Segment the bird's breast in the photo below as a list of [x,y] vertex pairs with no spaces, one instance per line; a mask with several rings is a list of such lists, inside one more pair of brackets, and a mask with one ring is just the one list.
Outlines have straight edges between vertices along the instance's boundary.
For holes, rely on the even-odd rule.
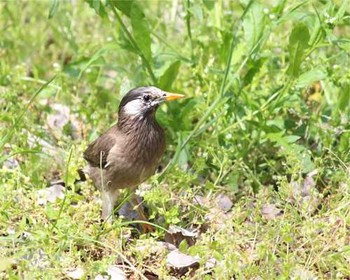
[[153,164],[158,164],[159,161],[164,152],[165,146],[165,139],[163,130],[159,127],[149,127],[148,129],[144,128],[140,128],[137,134],[129,135],[129,140],[126,147],[130,156],[135,162],[144,166],[153,166]]

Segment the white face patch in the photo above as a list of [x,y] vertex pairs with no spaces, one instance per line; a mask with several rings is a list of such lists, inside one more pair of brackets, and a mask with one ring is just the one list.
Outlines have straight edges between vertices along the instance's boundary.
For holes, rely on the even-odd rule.
[[136,116],[141,114],[144,107],[143,101],[140,99],[136,99],[127,103],[124,107],[124,111],[126,114]]

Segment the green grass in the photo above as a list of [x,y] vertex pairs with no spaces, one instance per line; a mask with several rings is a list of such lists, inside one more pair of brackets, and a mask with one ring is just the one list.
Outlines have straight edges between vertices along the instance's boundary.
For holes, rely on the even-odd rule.
[[[52,279],[67,278],[67,271],[83,268],[83,279],[94,279],[98,274],[106,276],[111,265],[124,263],[123,270],[134,279],[143,279],[152,273],[162,279],[180,278],[189,279],[344,279],[350,278],[350,169],[350,1],[174,1],[54,1],[19,2],[9,1],[0,3],[0,184],[0,279]],[[167,132],[167,149],[162,164],[162,172],[151,178],[141,190],[153,224],[158,226],[154,234],[140,234],[128,220],[116,217],[112,225],[100,223],[99,194],[90,183],[75,185],[76,169],[85,166],[81,155],[88,143],[116,121],[118,103],[122,95],[133,87],[152,84],[166,90],[185,94],[188,98],[161,108],[156,116]],[[182,273],[166,265],[167,251],[158,241],[169,240],[166,231],[171,225],[199,230],[194,242],[180,239],[178,246],[183,253],[200,257],[198,269]],[[64,198],[42,205],[37,200],[50,181],[61,177],[71,188],[64,189]],[[234,204],[227,213],[219,207],[219,194],[226,194]],[[61,126],[52,124],[66,118]],[[215,259],[213,268],[205,265]]]

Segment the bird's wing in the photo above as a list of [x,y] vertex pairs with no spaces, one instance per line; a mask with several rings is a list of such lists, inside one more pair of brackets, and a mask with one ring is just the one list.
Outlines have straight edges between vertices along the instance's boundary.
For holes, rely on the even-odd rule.
[[109,153],[112,148],[116,143],[116,130],[117,130],[115,126],[111,128],[90,144],[84,153],[84,159],[87,160],[90,165],[91,166],[96,167],[100,167],[104,168],[108,165],[107,158]]

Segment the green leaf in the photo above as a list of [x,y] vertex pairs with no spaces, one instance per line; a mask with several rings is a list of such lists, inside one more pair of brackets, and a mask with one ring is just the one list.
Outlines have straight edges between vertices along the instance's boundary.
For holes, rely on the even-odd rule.
[[184,239],[180,242],[179,246],[179,250],[183,253],[186,253],[188,249],[189,246],[186,239]]
[[102,56],[106,53],[107,53],[112,50],[115,50],[117,46],[115,45],[117,44],[111,43],[113,44],[109,44],[102,48],[98,50],[82,68],[81,68],[78,79],[80,79],[82,75],[86,70],[88,68],[95,62],[99,60],[99,59],[104,57]]
[[150,31],[147,20],[146,19],[144,14],[141,9],[137,4],[135,1],[132,6],[130,17],[131,17],[131,24],[132,26],[134,39],[142,53],[144,55],[148,62],[152,63],[151,44]]
[[265,25],[263,22],[264,18],[264,14],[262,6],[260,4],[254,3],[249,10],[245,17],[243,22],[244,34],[244,40],[246,43],[246,47],[247,51],[250,51],[256,44],[260,39],[263,34],[263,31],[265,27]]
[[107,2],[119,10],[125,15],[128,17],[130,17],[131,11],[134,1],[132,0],[127,1],[123,0],[111,0]]
[[90,7],[94,9],[97,14],[102,18],[104,19],[108,19],[108,15],[103,4],[100,0],[85,0],[89,5]]
[[300,75],[296,83],[296,87],[303,88],[308,86],[313,83],[313,82],[322,80],[326,78],[327,76],[327,74],[325,70],[323,69],[317,68],[306,72]]
[[205,7],[209,10],[212,10],[214,8],[216,1],[214,0],[203,0],[203,3]]
[[292,143],[294,143],[302,137],[295,135],[287,135],[289,136],[285,136],[284,138],[287,142],[291,144]]
[[294,27],[289,39],[289,67],[287,71],[288,74],[293,77],[297,77],[299,75],[300,69],[301,64],[304,59],[304,54],[305,52],[308,47],[308,42],[310,38],[309,31],[306,25],[302,23],[300,23]]
[[271,133],[267,134],[266,137],[268,139],[272,142],[287,149],[290,149],[290,146],[287,140],[283,135],[284,135],[284,131],[280,131],[282,132]]
[[303,169],[302,170],[303,173],[308,173],[315,169],[315,166],[310,155],[309,155],[307,151],[306,151],[301,154],[301,164]]
[[49,11],[48,19],[51,19],[57,11],[59,6],[59,0],[52,0],[51,3],[51,5]]
[[340,96],[338,104],[338,108],[340,111],[344,111],[346,108],[350,108],[350,85],[348,84],[344,86],[343,86],[341,90],[340,91]]
[[337,20],[339,20],[343,18],[346,13],[347,10],[349,6],[349,0],[343,0],[342,3],[337,12],[336,15]]
[[164,90],[168,90],[170,89],[172,84],[176,78],[178,73],[181,62],[177,60],[178,61],[173,62],[166,70],[160,78],[159,81],[159,87],[163,89]]

